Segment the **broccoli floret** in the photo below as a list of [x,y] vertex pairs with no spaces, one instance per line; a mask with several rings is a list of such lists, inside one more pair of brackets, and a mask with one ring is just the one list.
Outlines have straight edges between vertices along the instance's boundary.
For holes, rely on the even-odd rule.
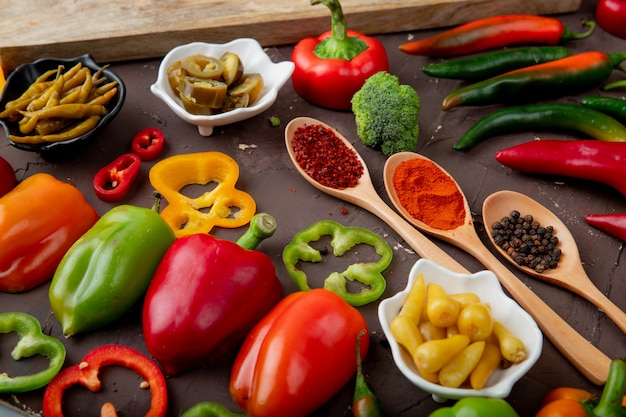
[[367,146],[381,150],[385,156],[390,156],[395,153],[405,151],[414,151],[416,146],[419,132],[418,117],[420,106],[419,94],[409,85],[400,84],[398,77],[387,72],[381,71],[369,77],[359,91],[354,94],[351,102],[357,129],[357,134],[363,143]]

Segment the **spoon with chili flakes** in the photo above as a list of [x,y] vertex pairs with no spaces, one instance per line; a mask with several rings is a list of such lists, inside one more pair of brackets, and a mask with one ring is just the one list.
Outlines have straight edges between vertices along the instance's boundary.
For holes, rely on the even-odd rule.
[[[470,210],[466,199],[461,189],[453,178],[446,171],[433,161],[419,154],[410,152],[402,152],[393,155],[387,159],[384,169],[384,184],[389,197],[395,207],[409,223],[424,232],[456,246],[470,254],[495,273],[501,283],[516,301],[532,316],[544,333],[566,358],[584,375],[591,381],[597,384],[603,384],[606,380],[611,360],[576,331],[495,257],[481,241],[474,227]],[[418,192],[420,198],[428,202],[416,206],[410,203],[418,199]]]
[[[502,255],[515,266],[521,270],[533,276],[549,283],[563,287],[583,297],[595,305],[617,324],[619,328],[626,333],[626,314],[620,309],[598,289],[585,272],[574,237],[563,222],[550,210],[531,198],[520,193],[503,190],[490,195],[483,203],[483,220],[490,240]],[[556,268],[545,269],[542,273],[527,266],[520,265],[495,242],[491,232],[496,224],[503,218],[511,215],[512,210],[518,211],[521,215],[528,214],[532,215],[534,220],[545,226],[551,225],[554,230],[554,235],[558,237],[562,255]]]

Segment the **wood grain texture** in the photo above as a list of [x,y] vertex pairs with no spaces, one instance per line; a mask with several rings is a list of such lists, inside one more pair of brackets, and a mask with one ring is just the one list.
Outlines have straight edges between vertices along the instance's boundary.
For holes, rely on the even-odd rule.
[[[241,37],[254,37],[264,46],[291,44],[304,37],[317,35],[330,28],[329,10],[322,5],[311,6],[308,0],[164,0],[160,1],[142,0],[60,0],[24,0],[19,2],[5,2],[0,19],[0,65],[9,70],[22,63],[46,56],[71,57],[89,53],[100,63],[160,57],[177,45],[195,41],[222,43]],[[350,28],[370,35],[451,26],[491,15],[517,13],[554,14],[571,12],[579,9],[581,0],[391,0],[342,0],[342,6]]]

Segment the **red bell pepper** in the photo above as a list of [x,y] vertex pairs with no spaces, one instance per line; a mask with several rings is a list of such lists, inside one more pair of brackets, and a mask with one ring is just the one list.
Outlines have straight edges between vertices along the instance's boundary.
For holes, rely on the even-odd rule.
[[400,51],[408,54],[435,57],[448,57],[462,55],[510,45],[529,44],[556,45],[569,40],[583,39],[591,35],[595,27],[595,22],[589,21],[584,23],[591,28],[586,32],[579,34],[574,33],[564,26],[562,22],[555,18],[523,14],[514,14],[489,17],[476,20],[445,31],[431,37],[405,43],[399,46]]
[[145,297],[143,313],[144,338],[149,351],[170,376],[208,363],[239,345],[249,331],[278,301],[282,294],[282,287],[276,275],[274,265],[269,257],[261,252],[253,250],[263,239],[272,235],[275,229],[275,219],[264,213],[253,216],[249,230],[236,242],[218,239],[208,234],[194,234],[183,236],[171,245],[158,266]]
[[626,147],[624,143],[589,140],[533,140],[498,151],[495,156],[496,160],[509,168],[525,173],[563,176],[600,182],[613,187],[626,196]]
[[5,159],[0,156],[0,197],[6,194],[14,188],[17,182],[16,175],[10,163]]
[[626,0],[598,0],[595,12],[595,17],[598,25],[607,32],[622,39],[626,39],[626,25],[624,24],[626,21]]
[[331,30],[324,33],[316,38],[306,38],[297,43],[293,51],[291,59],[295,65],[295,69],[292,75],[292,81],[295,91],[306,100],[319,106],[337,110],[350,110],[352,96],[360,89],[367,78],[380,71],[389,71],[389,64],[387,54],[383,45],[376,39],[355,31],[347,30],[346,21],[338,0],[311,0],[311,5],[323,4],[329,8],[331,13]]
[[94,225],[98,218],[98,214],[76,187],[58,180],[49,174],[39,173],[25,179],[11,191],[0,199],[0,275],[0,291],[11,292],[22,292],[38,286],[52,277],[60,261],[75,241]]
[[98,171],[95,175],[93,181],[94,190],[98,198],[107,202],[115,202],[124,198],[128,193],[132,185],[138,176],[141,162],[140,157],[132,153],[127,153],[121,155]]
[[[341,389],[355,373],[357,368],[354,358],[355,341],[360,331],[367,328],[367,323],[361,313],[334,293],[324,289],[314,289],[310,291],[292,293],[279,302],[254,328],[247,336],[234,362],[230,382],[231,397],[247,414],[255,417],[276,416],[300,417],[308,415],[327,401]],[[365,357],[369,346],[369,333],[365,333],[361,339],[361,358]]]
[[[116,344],[110,344],[95,348],[85,355],[81,362],[64,369],[53,378],[46,388],[43,400],[43,411],[45,417],[63,417],[62,404],[64,392],[73,385],[80,384],[86,387],[92,392],[96,392],[101,389],[102,383],[98,377],[100,369],[107,366],[114,365],[128,368],[143,377],[149,388],[152,396],[150,408],[145,417],[161,417],[166,415],[168,400],[167,388],[165,379],[157,364],[144,354],[130,347]],[[106,415],[116,415],[112,412],[110,403],[105,403],[102,407]]]
[[141,161],[145,162],[154,160],[160,155],[164,147],[165,141],[165,137],[162,131],[156,128],[145,128],[138,132],[134,137],[131,143],[131,152],[140,157]]

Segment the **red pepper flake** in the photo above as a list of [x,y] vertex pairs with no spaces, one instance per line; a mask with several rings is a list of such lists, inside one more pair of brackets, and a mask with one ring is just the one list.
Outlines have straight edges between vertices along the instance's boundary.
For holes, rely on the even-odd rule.
[[345,206],[342,206],[340,210],[340,211],[342,215],[346,215],[348,214],[348,210],[347,209]]
[[325,186],[337,189],[354,188],[365,170],[355,151],[349,147],[330,129],[320,124],[312,125],[304,125],[296,129],[292,143],[294,154],[297,162],[304,171],[308,175],[321,184]]

